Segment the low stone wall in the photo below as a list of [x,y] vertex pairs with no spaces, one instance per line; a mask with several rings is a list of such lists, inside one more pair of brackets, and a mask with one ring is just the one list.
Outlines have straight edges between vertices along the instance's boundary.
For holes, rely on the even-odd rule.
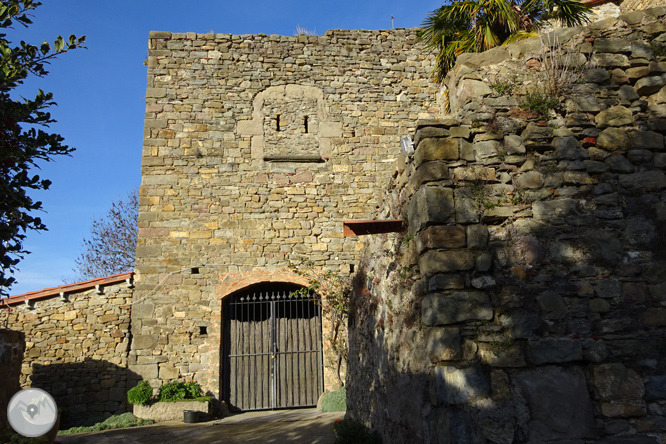
[[171,421],[178,420],[183,421],[185,410],[200,412],[199,417],[201,419],[210,414],[210,403],[197,401],[181,401],[177,402],[159,402],[149,405],[133,405],[133,413],[137,418],[150,419],[157,422],[162,421]]
[[[522,95],[492,96],[492,73],[501,74],[501,68],[492,65],[458,66],[454,72],[459,86],[479,86],[476,93],[456,88],[460,116],[420,123],[415,136],[415,154],[398,162],[395,177],[377,219],[403,218],[409,225],[406,233],[368,236],[365,257],[354,280],[354,294],[350,316],[350,362],[347,382],[348,414],[378,430],[386,443],[660,443],[666,441],[666,307],[666,228],[666,158],[664,140],[666,129],[666,58],[654,56],[646,43],[665,41],[664,8],[615,21],[614,29],[585,29],[579,50],[599,63],[584,74],[562,107],[545,118],[518,108]],[[514,66],[526,83],[531,78],[524,59],[508,59],[505,66]]]
[[0,431],[10,428],[7,421],[7,407],[12,396],[20,390],[20,385],[19,381],[21,372],[21,364],[25,347],[25,342],[24,335],[20,332],[4,329],[0,329],[0,375],[3,375],[0,379]]
[[132,290],[127,284],[129,273],[107,281],[100,288],[101,294],[95,288],[95,283],[82,287],[68,286],[79,290],[67,291],[67,286],[61,287],[65,300],[61,299],[59,291],[47,291],[31,293],[6,299],[9,309],[0,311],[0,325],[7,325],[25,337],[26,351],[21,367],[20,382],[21,387],[34,387],[43,389],[53,396],[58,406],[64,409],[62,420],[63,426],[77,425],[89,419],[109,416],[127,411],[126,393],[128,389],[128,378],[132,379],[127,367],[127,358],[130,339],[130,313]]

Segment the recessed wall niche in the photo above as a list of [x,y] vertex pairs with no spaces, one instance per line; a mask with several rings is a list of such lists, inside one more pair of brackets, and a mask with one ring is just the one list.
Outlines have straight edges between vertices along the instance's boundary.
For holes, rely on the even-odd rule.
[[323,91],[314,86],[289,85],[270,87],[257,94],[253,102],[252,120],[238,121],[237,131],[241,137],[251,136],[251,150],[253,160],[273,162],[323,162],[330,157],[330,138],[342,136],[342,123],[329,120],[326,109]]

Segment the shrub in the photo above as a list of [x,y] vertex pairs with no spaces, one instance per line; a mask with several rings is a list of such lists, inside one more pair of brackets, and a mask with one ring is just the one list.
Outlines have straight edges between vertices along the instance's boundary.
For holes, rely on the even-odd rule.
[[200,398],[203,394],[202,390],[198,383],[194,381],[182,382],[176,381],[172,381],[160,387],[160,392],[159,401],[164,401],[166,402]]
[[330,392],[325,394],[322,399],[321,408],[322,412],[342,412],[346,411],[346,390],[344,387],[336,391]]
[[336,437],[334,444],[381,444],[382,440],[378,432],[371,430],[364,425],[352,419],[337,420],[334,427]]
[[66,435],[80,433],[96,432],[106,430],[131,427],[144,425],[153,424],[154,420],[136,418],[132,413],[124,413],[124,414],[112,416],[103,421],[88,427],[75,427],[65,430],[58,431],[58,435]]
[[153,389],[147,381],[141,381],[138,385],[128,391],[127,396],[128,402],[132,404],[144,405],[148,403],[152,397]]
[[537,112],[540,116],[546,117],[549,110],[558,108],[560,103],[559,99],[548,94],[540,90],[535,89],[535,90],[528,92],[524,98],[524,102],[520,106],[521,108]]

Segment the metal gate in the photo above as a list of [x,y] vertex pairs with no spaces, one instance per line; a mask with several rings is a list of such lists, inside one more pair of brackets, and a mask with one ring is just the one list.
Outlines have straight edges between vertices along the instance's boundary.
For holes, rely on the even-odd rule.
[[225,397],[232,410],[254,410],[314,406],[323,391],[323,379],[321,305],[314,295],[304,295],[292,292],[299,287],[281,285],[277,288],[260,287],[230,297],[225,306],[225,360],[226,378]]

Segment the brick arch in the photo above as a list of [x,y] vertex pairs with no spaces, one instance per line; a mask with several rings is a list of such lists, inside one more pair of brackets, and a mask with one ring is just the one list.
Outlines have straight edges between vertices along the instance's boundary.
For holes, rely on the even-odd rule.
[[232,273],[226,274],[221,276],[222,283],[217,290],[218,299],[222,299],[236,292],[252,285],[264,283],[289,283],[304,286],[308,286],[310,283],[308,279],[295,273],[288,269],[274,270],[270,271],[262,270],[255,270],[247,272]]

